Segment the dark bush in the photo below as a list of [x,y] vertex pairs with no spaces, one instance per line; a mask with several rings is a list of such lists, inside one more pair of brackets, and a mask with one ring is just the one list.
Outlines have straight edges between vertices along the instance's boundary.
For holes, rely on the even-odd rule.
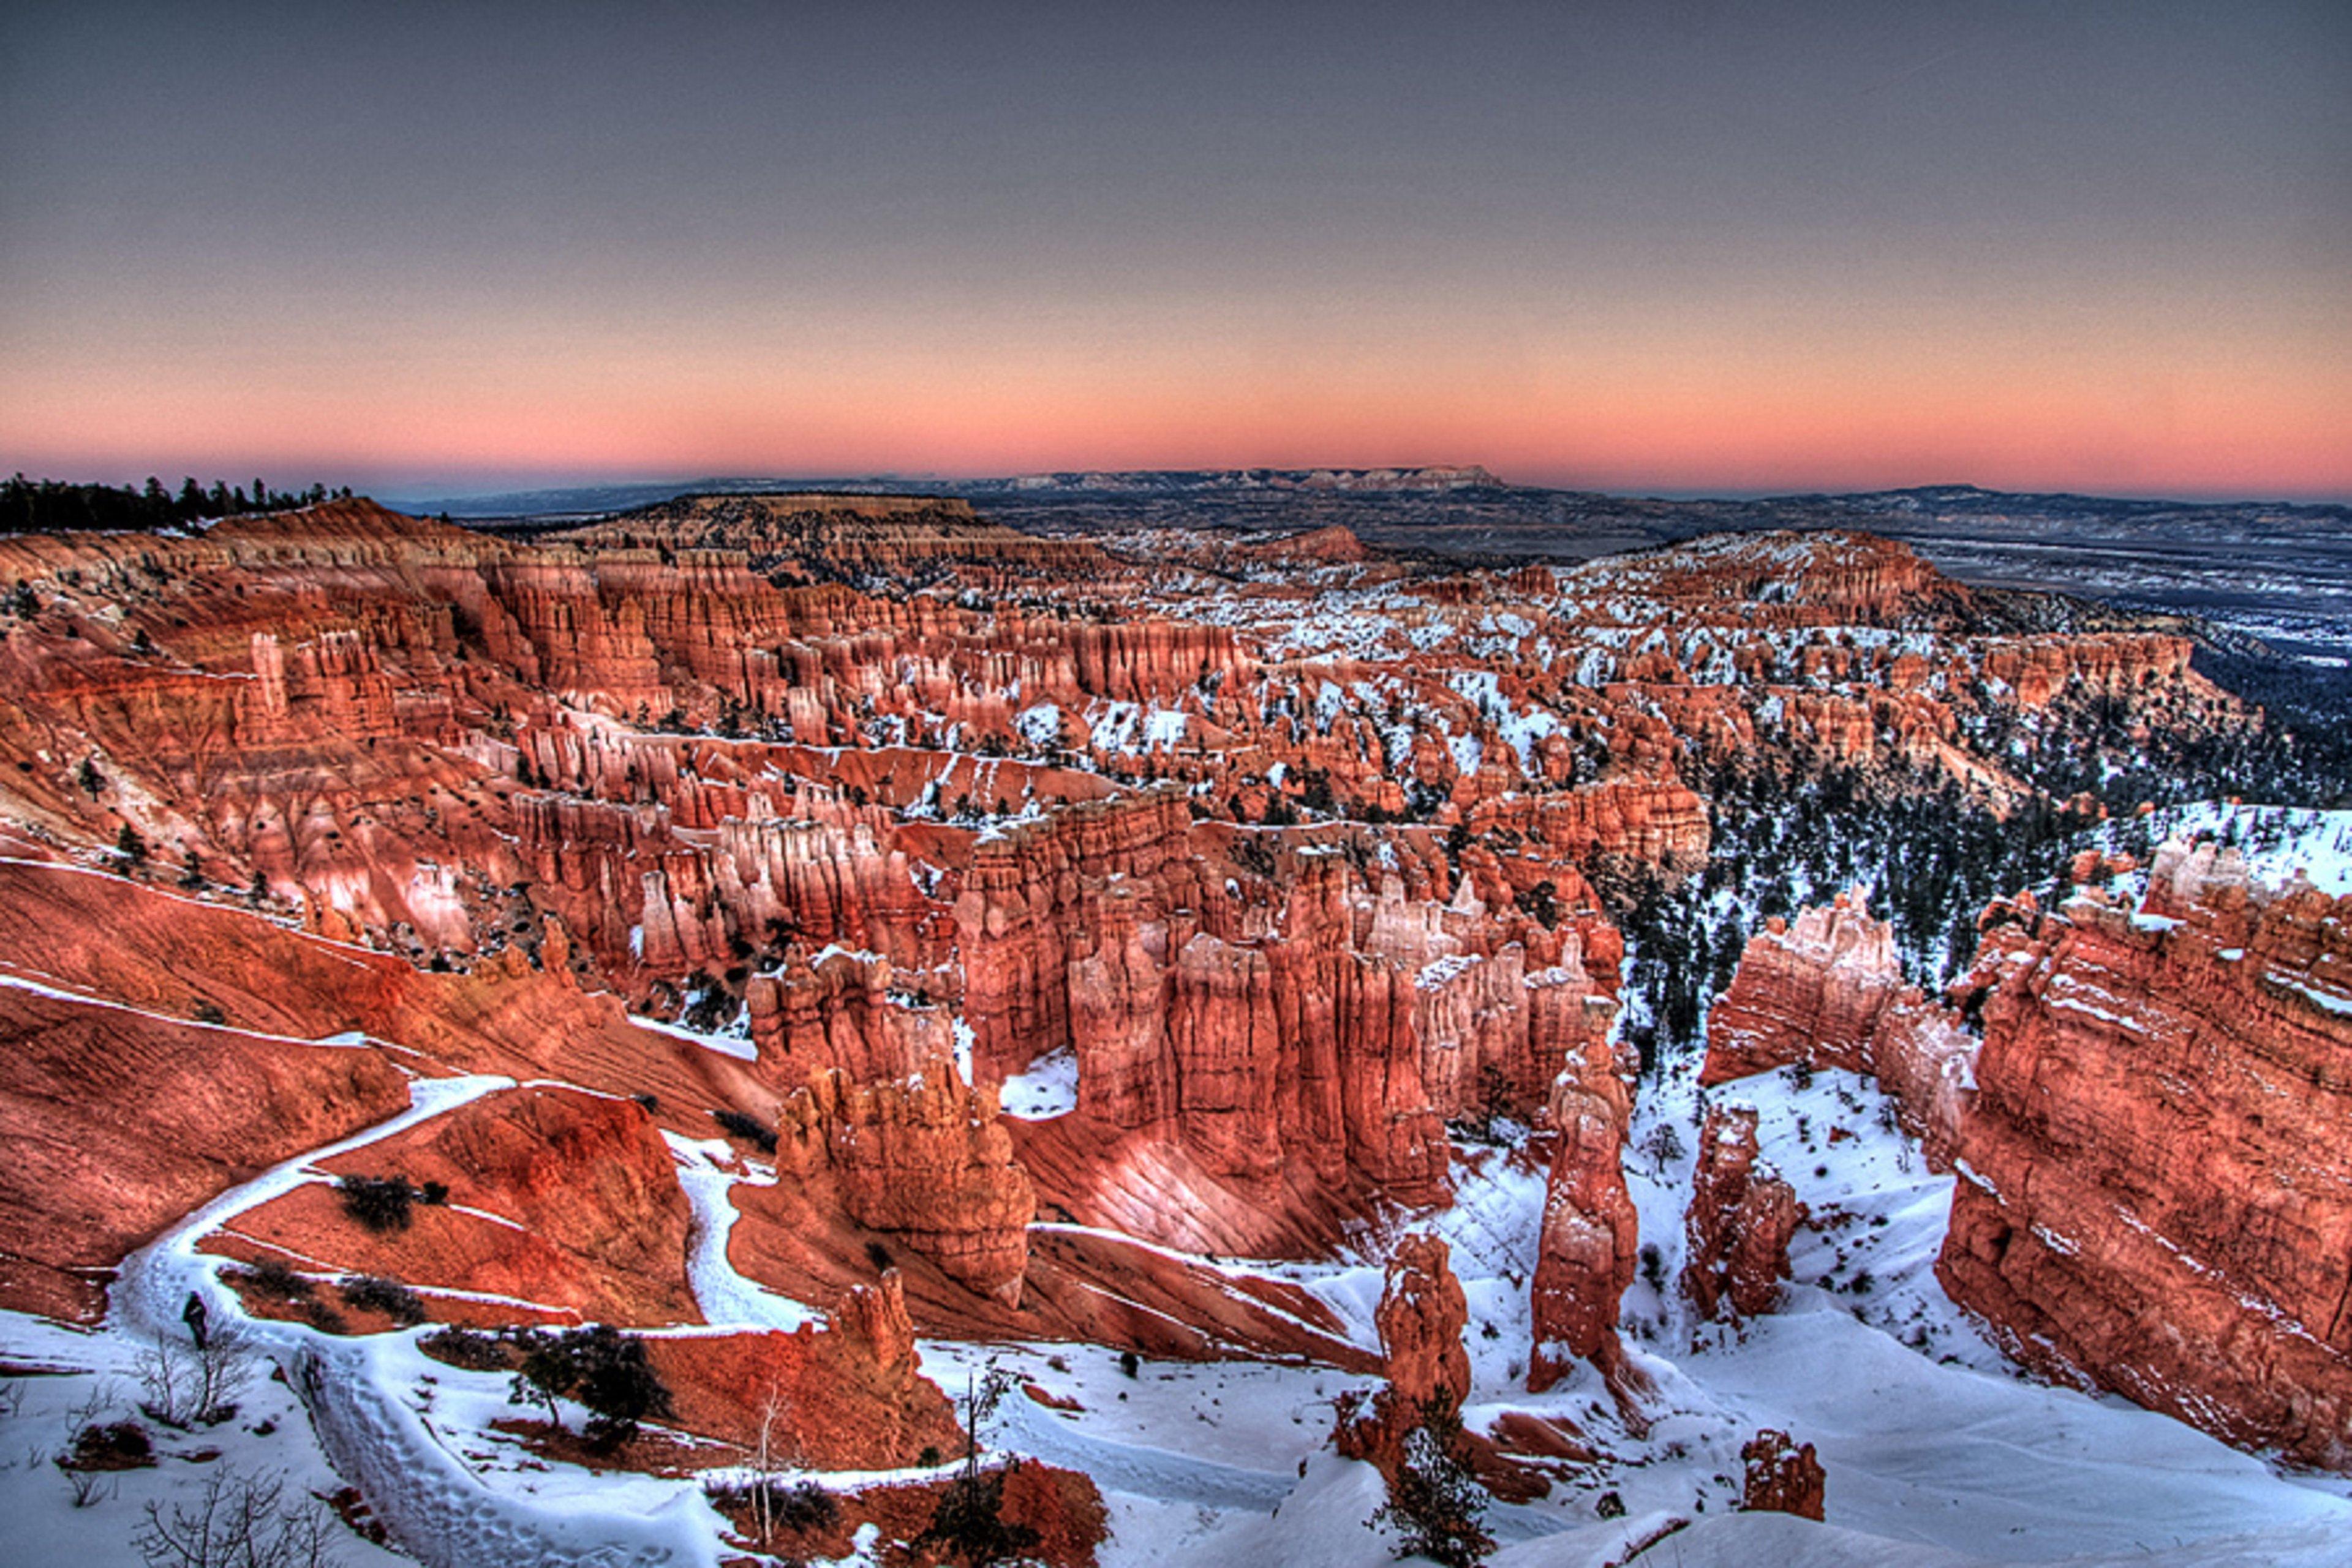
[[598,1448],[614,1449],[635,1436],[641,1420],[671,1414],[671,1396],[652,1368],[642,1340],[601,1324],[553,1335],[539,1331],[522,1331],[512,1337],[520,1357],[509,1396],[512,1403],[537,1401],[549,1409],[551,1424],[561,1426],[557,1400],[571,1397],[592,1412],[585,1435]]
[[1515,895],[1515,903],[1521,911],[1538,921],[1548,931],[1556,928],[1559,919],[1555,885],[1551,880],[1545,880]]
[[325,1300],[314,1297],[300,1303],[300,1314],[303,1321],[322,1332],[340,1335],[348,1331],[348,1323],[340,1311]]
[[242,1272],[243,1282],[261,1295],[285,1300],[301,1300],[310,1299],[313,1293],[313,1282],[282,1260],[272,1258],[252,1266]]
[[507,1344],[493,1335],[458,1326],[446,1327],[420,1339],[419,1348],[436,1360],[461,1369],[482,1372],[506,1372],[513,1365]]
[[771,1482],[780,1495],[773,1500],[774,1518],[780,1527],[797,1531],[813,1531],[829,1529],[839,1518],[841,1510],[837,1498],[818,1483],[805,1480],[788,1488]]
[[353,1310],[381,1313],[401,1327],[411,1327],[427,1321],[422,1300],[404,1284],[380,1277],[362,1275],[349,1278],[341,1282],[340,1292],[344,1302]]
[[107,1471],[150,1467],[156,1463],[151,1442],[145,1429],[135,1421],[125,1420],[106,1424],[89,1423],[77,1432],[70,1453],[57,1461],[61,1468],[84,1471]]
[[893,1267],[893,1258],[887,1247],[880,1240],[869,1239],[866,1245],[866,1252],[869,1261],[877,1272],[887,1271]]
[[1406,1435],[1402,1462],[1390,1481],[1388,1500],[1375,1513],[1374,1521],[1391,1523],[1402,1534],[1401,1555],[1422,1555],[1447,1568],[1471,1568],[1494,1550],[1495,1542],[1481,1522],[1489,1498],[1469,1466],[1459,1415],[1437,1399],[1423,1403],[1417,1425]]
[[339,1178],[337,1185],[343,1208],[352,1219],[373,1233],[383,1234],[406,1230],[411,1223],[411,1206],[416,1195],[404,1176],[378,1177],[360,1175],[348,1175]]
[[919,1547],[932,1546],[970,1568],[986,1568],[1021,1557],[1039,1542],[1038,1531],[1003,1518],[1003,1500],[1006,1479],[1018,1461],[1008,1461],[1004,1467],[986,1469],[968,1468],[944,1489],[929,1523],[913,1543]]
[[790,1484],[772,1477],[743,1482],[712,1483],[708,1489],[709,1497],[723,1507],[749,1511],[756,1521],[763,1512],[772,1532],[812,1533],[829,1530],[841,1517],[839,1499],[820,1484],[810,1479]]
[[776,1131],[751,1115],[730,1108],[722,1108],[710,1113],[729,1136],[751,1143],[763,1153],[773,1153],[779,1145]]

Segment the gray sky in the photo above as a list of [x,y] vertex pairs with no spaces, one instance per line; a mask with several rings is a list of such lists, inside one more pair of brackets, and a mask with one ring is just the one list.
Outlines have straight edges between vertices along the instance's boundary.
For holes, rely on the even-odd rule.
[[2352,6],[2318,5],[65,5],[34,2],[0,16],[0,461],[88,478],[190,468],[394,485],[721,471],[978,473],[1066,467],[1481,460],[1513,478],[1619,488],[1741,489],[1951,480],[2179,493],[2352,494]]

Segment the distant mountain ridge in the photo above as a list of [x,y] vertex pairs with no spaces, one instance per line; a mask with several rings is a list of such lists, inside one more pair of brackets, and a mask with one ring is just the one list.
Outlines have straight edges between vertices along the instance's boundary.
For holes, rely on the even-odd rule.
[[1478,464],[1371,468],[1072,470],[1012,476],[956,479],[882,477],[814,478],[711,477],[678,481],[637,481],[458,496],[390,500],[400,510],[463,518],[604,515],[692,494],[840,493],[937,495],[1178,495],[1235,491],[1405,494],[1477,489],[1518,490]]
[[1854,517],[2063,517],[2071,521],[2168,521],[2228,514],[2280,522],[2352,529],[2352,505],[2327,502],[2109,497],[2069,492],[2009,492],[1967,484],[1937,484],[1856,492],[1793,492],[1772,496],[1672,499],[1513,483],[1478,464],[1360,468],[1064,470],[1001,477],[719,477],[592,484],[464,496],[387,498],[386,504],[410,512],[467,518],[604,516],[694,494],[840,493],[1014,498],[1043,502],[1087,498],[1282,497],[1487,495],[1542,502],[1577,516],[1608,512],[1653,518],[1671,516],[1713,527],[1748,527],[1755,514],[1829,511]]

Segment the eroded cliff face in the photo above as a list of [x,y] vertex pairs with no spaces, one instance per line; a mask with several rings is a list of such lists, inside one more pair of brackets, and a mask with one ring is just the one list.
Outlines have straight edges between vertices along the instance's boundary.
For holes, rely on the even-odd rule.
[[398,1068],[373,1048],[320,1046],[221,1025],[172,1019],[68,994],[12,987],[0,994],[0,1137],[10,1152],[0,1165],[0,1306],[87,1321],[100,1316],[113,1270],[126,1254],[227,1187],[286,1159],[395,1114],[407,1101]]
[[[1625,949],[1594,889],[1689,873],[1709,852],[1701,769],[1759,754],[1796,780],[1830,768],[1941,769],[1995,796],[2017,785],[1969,737],[2078,689],[2183,722],[2226,707],[2165,637],[2032,637],[1984,630],[1969,595],[1896,545],[1827,533],[1705,543],[1570,570],[1447,573],[1370,553],[1334,531],[1266,546],[1178,531],[1108,549],[1013,534],[950,502],[702,497],[530,546],[348,502],[225,521],[196,537],[0,539],[0,908],[23,925],[21,969],[167,1018],[107,1026],[158,1037],[217,1007],[233,1081],[270,1110],[258,1134],[133,1160],[87,1247],[37,1258],[47,1293],[277,1151],[383,1118],[399,1072],[487,1073],[612,1098],[488,1132],[463,1115],[398,1147],[424,1173],[446,1134],[495,1178],[474,1207],[529,1209],[532,1244],[417,1232],[411,1282],[641,1322],[691,1314],[669,1264],[678,1212],[655,1140],[776,1127],[779,1182],[739,1136],[735,1256],[824,1301],[894,1259],[914,1319],[964,1332],[1088,1337],[1169,1354],[1296,1353],[1349,1365],[1364,1354],[1307,1294],[1173,1260],[1151,1245],[1261,1258],[1328,1253],[1360,1221],[1448,1201],[1454,1124],[1528,1123],[1549,1173],[1533,1295],[1538,1383],[1589,1357],[1621,1384],[1614,1322],[1640,1239],[1621,1169],[1631,1081],[1608,1045]],[[1720,1074],[1813,1057],[1877,1071],[1940,1158],[1966,1082],[1967,1036],[1894,979],[1884,931],[1856,905],[1759,938],[1718,1014]],[[1070,1086],[1072,1103],[1007,1120],[998,1086],[1034,1075]],[[572,1234],[562,1191],[631,1210],[631,1225]],[[150,1134],[217,1110],[162,1097],[137,1126]],[[361,1030],[370,1043],[290,1057],[256,1036],[318,1039]],[[330,1240],[331,1200],[311,1191],[287,1230]],[[602,1296],[583,1272],[599,1245],[629,1254]],[[78,1122],[27,1109],[21,1125],[54,1144]],[[34,1193],[0,1248],[54,1218]],[[689,1023],[685,1035],[640,1029],[629,1008]]]
[[[1139,1235],[1208,1250],[1280,1254],[1323,1244],[1382,1202],[1425,1207],[1449,1196],[1447,1121],[1510,1110],[1531,1118],[1561,1063],[1606,1038],[1616,984],[1614,937],[1572,870],[1560,877],[1582,906],[1550,928],[1514,909],[1498,867],[1486,871],[1502,910],[1489,908],[1466,871],[1448,902],[1409,897],[1401,875],[1358,870],[1361,844],[1347,836],[1282,847],[1192,824],[1181,798],[1167,793],[1074,810],[982,850],[957,909],[967,963],[966,1006],[982,1078],[1067,1052],[1077,1072],[1076,1113],[1023,1134],[1024,1158],[1041,1172],[1050,1201]],[[1596,973],[1585,958],[1587,932],[1612,961]]]
[[1747,944],[1730,987],[1710,1010],[1702,1085],[1709,1088],[1798,1062],[1875,1076],[1895,1101],[1905,1130],[1921,1142],[1932,1167],[1948,1170],[1973,1075],[1978,1046],[1958,1017],[1903,982],[1890,925],[1871,918],[1860,890],[1801,912],[1793,923],[1775,918]]
[[[1964,630],[1970,599],[1901,548],[1848,535],[1772,536],[1559,571],[1433,577],[1321,542],[1225,567],[1248,581],[1210,624],[1180,565],[1189,534],[1129,557],[998,529],[951,502],[898,498],[701,497],[528,547],[347,501],[225,521],[195,538],[82,536],[0,541],[0,576],[23,584],[33,605],[0,643],[0,734],[28,765],[0,780],[10,818],[66,839],[105,845],[129,826],[172,873],[264,898],[326,931],[429,959],[506,946],[518,900],[562,918],[593,970],[635,1002],[664,1002],[841,947],[887,957],[908,988],[951,1004],[970,970],[985,1050],[1057,1032],[1065,1000],[994,995],[988,964],[959,964],[963,892],[975,888],[1016,928],[1039,889],[994,852],[991,824],[1175,783],[1199,813],[1266,831],[1303,810],[1426,825],[1376,835],[1413,899],[1452,899],[1435,848],[1458,824],[1497,852],[1507,897],[1552,881],[1565,904],[1596,859],[1688,870],[1706,854],[1706,812],[1681,769],[1764,751],[1807,767],[1902,762],[2006,789],[1997,761],[1968,752],[1960,716],[2096,690],[2149,710],[2215,706],[2176,638],[1992,637]],[[856,577],[880,591],[801,581],[808,570]],[[1584,954],[1599,969],[1612,958],[1589,928]],[[1026,574],[1015,594],[989,574]]]
[[899,1275],[894,1269],[845,1293],[824,1329],[811,1323],[792,1333],[761,1332],[659,1338],[646,1341],[655,1370],[670,1392],[677,1425],[782,1468],[890,1469],[913,1466],[927,1448],[952,1454],[961,1433],[952,1407],[935,1384],[922,1376]]
[[2085,1379],[2241,1443],[2334,1468],[2352,1467],[2352,1171],[2344,1136],[2352,1103],[2352,904],[2297,884],[2273,895],[2252,886],[2235,854],[2174,844],[2158,857],[2138,913],[2085,889],[2053,913],[2022,902],[1990,909],[1971,986],[1980,998],[1985,1034],[1974,1100],[1961,1124],[1952,1224],[1937,1271],[1952,1298],[1985,1317],[2014,1356],[2053,1375]]
[[934,1261],[942,1271],[976,1293],[1018,1306],[1035,1199],[1030,1178],[1013,1158],[1012,1141],[998,1115],[994,1097],[966,1087],[951,1061],[940,1058],[907,1081],[867,1085],[851,1081],[836,1069],[820,1072],[783,1104],[777,1154],[780,1167],[804,1180],[830,1175],[845,1213],[860,1226],[901,1240]]

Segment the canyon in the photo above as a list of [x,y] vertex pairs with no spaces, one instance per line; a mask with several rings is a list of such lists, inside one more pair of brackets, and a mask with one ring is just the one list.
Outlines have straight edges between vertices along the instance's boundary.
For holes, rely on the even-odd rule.
[[[874,1520],[916,1506],[887,1486],[945,1486],[971,1425],[1078,1563],[1197,1509],[1239,1551],[1264,1521],[1394,1487],[1433,1407],[1512,1538],[1619,1547],[1731,1509],[1843,1523],[1840,1436],[1707,1392],[1699,1369],[1779,1334],[1869,1334],[1806,1261],[1872,1242],[1863,1194],[1832,1188],[1857,1150],[1949,1193],[1900,1287],[2036,1398],[2023,1378],[2115,1392],[2239,1447],[2352,1471],[2352,899],[2097,796],[2082,781],[2168,745],[2185,758],[2267,732],[2260,711],[2207,679],[2177,626],[2086,624],[1947,577],[1902,544],[1848,531],[1712,536],[1582,564],[1465,567],[1371,547],[1342,526],[1264,538],[1156,521],[1132,531],[1041,536],[951,498],[804,493],[683,497],[524,542],[392,511],[363,499],[165,532],[0,537],[0,1306],[26,1361],[153,1339],[191,1298],[289,1367],[284,1411],[397,1543],[427,1562],[458,1517],[567,1561],[525,1477],[568,1466],[565,1497],[591,1506],[582,1456],[514,1414],[448,1417],[480,1470],[444,1475],[436,1405],[494,1405],[527,1331],[626,1330],[669,1394],[625,1460],[681,1501],[614,1528],[677,1563],[744,1552],[746,1458],[792,1433],[792,1465],[840,1478]],[[2044,893],[1956,901],[2026,860],[1969,868],[1916,916],[1899,879],[1748,864],[1753,811],[1843,790],[1851,816],[1933,795],[1997,824],[2049,823]],[[393,1183],[399,1223],[378,1226],[353,1195]],[[1705,1021],[1677,1037],[1667,987],[1696,989]]]

